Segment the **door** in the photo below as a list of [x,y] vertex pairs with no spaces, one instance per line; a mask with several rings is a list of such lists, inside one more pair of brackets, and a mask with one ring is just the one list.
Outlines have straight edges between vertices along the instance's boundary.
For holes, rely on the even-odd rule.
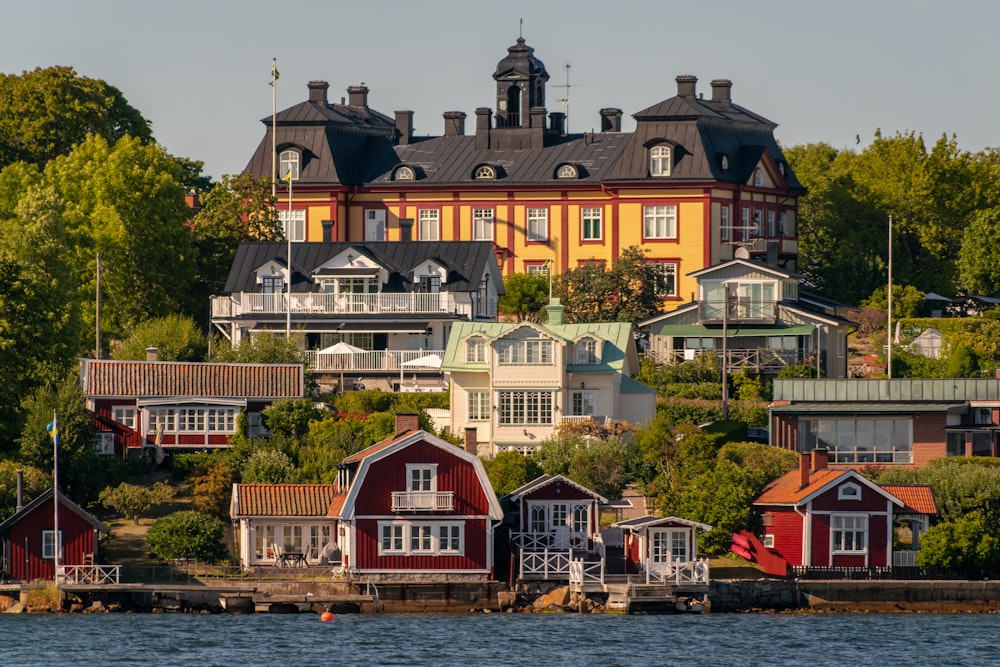
[[379,209],[368,209],[365,213],[365,241],[386,241],[386,211]]

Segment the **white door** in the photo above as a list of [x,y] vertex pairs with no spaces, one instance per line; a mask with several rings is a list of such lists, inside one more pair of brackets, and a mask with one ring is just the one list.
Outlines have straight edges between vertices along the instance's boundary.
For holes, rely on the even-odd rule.
[[365,215],[365,241],[386,241],[386,211],[377,209],[367,209]]

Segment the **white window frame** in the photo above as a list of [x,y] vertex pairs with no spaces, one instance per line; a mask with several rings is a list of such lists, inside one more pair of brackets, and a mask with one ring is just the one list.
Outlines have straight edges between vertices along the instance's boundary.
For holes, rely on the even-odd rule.
[[676,262],[667,262],[655,261],[652,262],[654,270],[657,274],[654,282],[654,291],[658,297],[676,297],[678,288],[678,266]]
[[496,179],[496,171],[491,165],[481,165],[476,170],[474,178],[477,180],[492,180]]
[[763,186],[763,175],[762,171],[759,167],[755,169],[753,174],[752,183],[755,186],[759,187]]
[[672,151],[670,147],[663,144],[651,147],[649,152],[650,164],[650,175],[656,177],[665,177],[671,175],[671,165]]
[[477,241],[494,241],[494,233],[495,213],[493,209],[487,208],[477,208],[473,210],[473,217],[472,240]]
[[417,522],[393,520],[393,521],[378,521],[378,555],[464,555],[465,551],[464,533],[466,525],[461,521],[423,521]]
[[301,159],[299,151],[293,150],[285,150],[280,152],[279,157],[279,166],[278,175],[282,181],[288,181],[287,174],[291,170],[291,180],[299,180],[300,176],[300,163]]
[[741,211],[741,239],[745,240],[749,236],[751,227],[751,211],[750,207],[743,207]]
[[831,553],[836,554],[864,555],[868,552],[869,517],[865,514],[832,514],[830,523],[831,539]]
[[588,337],[581,339],[576,343],[575,356],[575,364],[596,364],[600,363],[598,351],[599,348],[597,339]]
[[550,426],[554,424],[555,392],[548,390],[504,390],[497,392],[498,424],[502,426]]
[[388,554],[403,554],[407,553],[405,537],[405,533],[406,524],[400,523],[395,523],[379,522],[379,547],[378,551],[379,555]]
[[468,421],[473,422],[482,422],[489,421],[490,415],[489,390],[471,390],[467,392],[468,416]]
[[440,241],[440,209],[418,209],[418,241]]
[[415,180],[415,172],[413,168],[409,166],[399,166],[394,173],[393,179],[397,181],[411,181]]
[[[43,560],[55,560],[53,545],[54,530],[42,530],[42,538],[41,543],[42,554],[41,556]],[[64,531],[59,529],[58,546],[60,558],[62,558],[65,552],[64,547]]]
[[526,264],[525,268],[528,275],[549,275],[549,265],[546,261],[542,263]]
[[406,492],[437,492],[437,464],[411,463],[406,465]]
[[593,416],[596,412],[596,391],[588,390],[571,390],[570,414],[573,416]]
[[465,363],[485,363],[487,359],[486,351],[487,347],[485,339],[479,336],[473,336],[466,340],[465,349]]
[[114,455],[114,433],[110,432],[95,432],[94,437],[94,450],[99,455]]
[[767,232],[767,236],[772,238],[776,236],[776,212],[772,209],[768,209],[766,212]]
[[720,210],[720,240],[727,241],[730,239],[730,230],[731,220],[730,216],[731,210],[730,205],[726,204],[727,205],[721,205]]
[[838,500],[861,501],[861,488],[859,485],[852,483],[846,483],[838,487]]
[[588,241],[598,241],[603,239],[603,209],[599,207],[585,207],[581,209],[581,240]]
[[526,214],[526,241],[544,242],[549,240],[548,209],[544,208],[528,208]]
[[137,412],[135,406],[114,406],[112,409],[112,417],[114,421],[134,430],[136,429],[136,420]]
[[677,239],[677,205],[648,205],[643,207],[643,239]]
[[562,164],[557,171],[557,178],[564,179],[576,179],[578,174],[577,169],[574,165],[568,164]]
[[550,366],[555,364],[554,345],[553,340],[538,338],[523,340],[501,340],[497,346],[497,357],[499,365],[539,365]]
[[[306,242],[306,211],[303,209],[293,209],[291,212],[286,209],[278,209],[278,218],[284,234],[285,238],[293,242]],[[289,230],[289,220],[291,228]]]

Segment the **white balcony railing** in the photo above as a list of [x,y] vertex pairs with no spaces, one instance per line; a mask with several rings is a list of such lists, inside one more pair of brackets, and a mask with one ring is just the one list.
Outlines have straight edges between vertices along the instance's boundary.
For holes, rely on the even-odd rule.
[[60,565],[56,573],[56,583],[61,584],[76,584],[99,585],[119,584],[121,565]]
[[707,559],[698,559],[690,561],[675,561],[671,558],[666,562],[655,563],[648,562],[646,583],[660,583],[676,585],[695,584],[707,584],[709,576],[709,565]]
[[497,299],[493,297],[482,298],[472,294],[469,299],[458,299],[456,294],[446,292],[436,293],[409,293],[334,294],[318,292],[292,293],[289,309],[289,295],[282,293],[251,293],[241,292],[226,296],[212,297],[212,317],[222,319],[250,315],[285,314],[290,311],[293,315],[354,314],[455,314],[467,317],[494,318],[497,313]]
[[317,351],[311,350],[306,352],[307,364],[311,371],[339,371],[364,373],[365,372],[401,372],[410,373],[426,371],[439,371],[439,366],[431,365],[401,365],[420,358],[435,355],[439,358],[443,358],[445,350],[383,350],[341,354],[322,354]]
[[525,551],[521,553],[519,575],[521,579],[568,579],[571,559],[571,551],[545,551]]
[[408,492],[392,492],[392,511],[452,511],[454,504],[454,493],[450,491],[439,492],[427,491],[410,491]]
[[596,561],[585,561],[581,559],[573,559],[569,564],[569,583],[572,590],[581,590],[589,586],[604,584],[605,566],[605,560],[603,559]]
[[511,532],[511,539],[518,548],[525,551],[540,551],[552,548],[561,549],[588,550],[589,537],[586,533],[563,531],[555,532]]

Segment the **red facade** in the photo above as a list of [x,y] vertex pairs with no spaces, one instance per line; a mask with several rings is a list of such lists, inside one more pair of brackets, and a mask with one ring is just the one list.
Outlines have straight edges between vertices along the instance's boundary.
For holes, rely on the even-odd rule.
[[587,492],[571,484],[555,481],[549,484],[528,492],[520,496],[520,525],[519,530],[530,531],[530,516],[527,510],[528,503],[541,501],[548,502],[557,502],[561,501],[572,502],[586,501],[594,504],[594,510],[590,514],[590,521],[589,532],[594,533],[598,527],[599,514],[596,510],[597,503],[596,496],[593,492]]

